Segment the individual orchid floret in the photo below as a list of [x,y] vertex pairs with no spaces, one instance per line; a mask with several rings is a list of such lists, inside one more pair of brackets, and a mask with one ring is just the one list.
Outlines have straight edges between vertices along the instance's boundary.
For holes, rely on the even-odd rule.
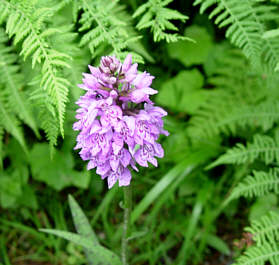
[[137,64],[132,64],[132,58],[129,54],[122,64],[115,56],[105,56],[101,58],[100,67],[89,66],[90,74],[84,73],[83,83],[78,86],[87,92],[76,102],[78,106],[76,117],[78,121],[74,123],[73,128],[75,130],[80,131],[77,137],[77,144],[74,149],[81,149],[79,153],[82,159],[88,161],[87,169],[90,170],[96,168],[96,173],[101,175],[102,179],[107,179],[109,189],[118,181],[120,187],[129,185],[132,177],[131,170],[138,171],[136,164],[144,167],[148,167],[148,162],[157,167],[157,158],[161,158],[165,155],[162,146],[157,142],[160,134],[168,135],[168,132],[163,129],[163,122],[162,118],[168,114],[161,108],[153,105],[155,104],[148,97],[158,92],[150,87],[154,78],[148,72],[138,73]]

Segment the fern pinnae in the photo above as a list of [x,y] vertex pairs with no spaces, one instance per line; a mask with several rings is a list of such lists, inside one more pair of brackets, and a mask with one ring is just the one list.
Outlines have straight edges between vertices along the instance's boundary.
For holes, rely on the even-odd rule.
[[[129,47],[129,43],[137,41],[140,37],[134,32],[129,30],[129,26],[130,22],[125,19],[125,15],[123,13],[123,7],[119,5],[119,1],[98,0],[94,1],[82,0],[78,8],[83,10],[83,12],[80,21],[81,26],[79,31],[89,30],[82,37],[80,42],[80,46],[88,45],[91,52],[94,57],[98,55],[96,52],[102,43],[102,45],[107,43],[112,49],[112,54],[116,55],[119,59],[124,59],[125,55],[123,51]],[[140,60],[139,61],[143,62],[142,58],[139,54],[135,57]]]
[[167,33],[166,30],[170,30],[176,32],[179,30],[170,20],[179,20],[185,22],[188,18],[188,17],[178,12],[178,11],[167,8],[166,6],[174,0],[149,0],[148,2],[140,5],[133,15],[134,18],[138,17],[144,14],[141,18],[136,27],[140,30],[146,28],[150,28],[153,33],[153,38],[156,43],[162,40],[166,40],[166,42],[175,42],[179,40],[188,40],[192,41],[191,39],[184,36],[180,36],[179,34],[175,33]]
[[253,239],[256,243],[259,246],[264,245],[266,241],[272,244],[279,240],[279,214],[276,212],[272,211],[265,215],[260,218],[260,219],[252,221],[251,226],[245,228],[245,230],[253,235]]
[[252,16],[254,11],[251,7],[251,3],[246,1],[230,0],[220,0],[216,1],[208,0],[196,0],[194,4],[195,5],[201,4],[201,9],[199,10],[203,13],[205,10],[214,5],[217,4],[214,8],[209,15],[211,19],[215,16],[215,23],[220,27],[228,27],[226,31],[226,36],[231,39],[232,43],[243,50],[244,54],[249,58],[254,66],[259,66],[260,62],[260,58],[262,41],[261,35],[258,31],[258,24],[253,20]]
[[266,31],[265,22],[268,21],[275,19],[278,19],[277,9],[275,6],[269,5],[260,4],[260,2],[255,0],[244,0],[250,3],[250,7],[255,10],[252,13],[252,15],[258,26],[257,26],[263,42],[262,51],[264,54],[264,59],[273,70],[276,65],[276,64],[279,60],[279,46],[278,41],[267,38],[263,38],[263,36]]
[[259,66],[260,64],[261,56],[263,55],[265,61],[273,70],[279,60],[279,45],[277,40],[267,39],[261,38],[266,30],[265,23],[267,21],[278,19],[278,15],[275,6],[263,4],[259,1],[255,0],[245,0],[241,1],[235,0],[196,0],[194,5],[201,5],[200,10],[202,14],[205,10],[212,6],[217,5],[210,14],[211,19],[215,16],[215,23],[219,25],[219,27],[228,27],[226,31],[226,36],[230,38],[233,44],[243,49],[244,54],[249,58],[254,66]]
[[22,120],[32,128],[35,133],[37,137],[39,137],[39,133],[34,119],[26,98],[20,88],[23,84],[23,76],[19,72],[19,66],[13,64],[18,60],[16,54],[12,53],[12,48],[4,46],[7,40],[7,36],[6,38],[4,31],[0,28],[0,62],[1,66],[0,70],[1,80],[0,82],[6,87],[6,91],[8,95],[8,99],[10,106],[12,106],[14,111],[20,118]]
[[259,171],[255,171],[253,172],[253,176],[248,176],[235,187],[230,195],[228,200],[232,200],[238,198],[242,196],[247,197],[263,196],[268,194],[271,193],[279,194],[279,168],[276,168],[272,169],[268,172]]
[[235,263],[232,264],[234,265],[265,265],[268,261],[273,265],[278,265],[279,263],[279,248],[277,244],[269,244],[267,243],[261,246],[253,246],[248,248],[243,255],[239,257]]
[[250,163],[254,162],[258,158],[265,162],[265,164],[269,164],[275,162],[279,163],[279,144],[278,137],[275,139],[269,136],[263,135],[255,135],[252,143],[248,143],[246,147],[245,145],[239,143],[234,147],[228,150],[224,155],[220,156],[217,160],[210,164],[208,168],[212,168],[219,165],[224,164],[237,164]]
[[28,153],[26,144],[24,138],[23,133],[20,127],[20,123],[18,120],[9,109],[9,104],[7,104],[7,95],[1,91],[0,94],[0,125],[8,132],[15,137],[15,138],[20,144],[25,152]]
[[[218,107],[210,102],[201,110],[196,114],[191,121],[191,125],[190,130],[193,130],[201,137],[213,136],[223,132],[227,134],[236,134],[237,128],[258,127],[265,131],[269,130],[273,125],[279,121],[279,103],[275,101],[267,100],[255,106],[251,105],[242,104],[233,97],[226,97],[227,99],[226,103],[220,101]],[[231,100],[231,103],[228,101]],[[218,100],[222,99],[222,97]]]
[[[30,10],[32,11],[32,7],[26,7],[21,5],[22,1],[16,4],[4,0],[0,2],[0,10],[9,10],[5,13],[7,22],[6,27],[8,33],[10,37],[15,36],[16,41],[22,41],[22,49],[20,54],[25,58],[31,55],[34,55],[32,63],[33,67],[37,63],[43,62],[42,68],[42,76],[41,87],[47,90],[53,101],[58,111],[60,129],[62,136],[64,135],[63,124],[68,91],[69,82],[64,78],[60,77],[60,70],[61,66],[65,67],[67,65],[70,67],[67,63],[68,58],[70,57],[65,54],[58,52],[51,48],[51,44],[47,41],[46,37],[42,37],[43,32],[42,27],[44,20],[51,15],[51,9],[41,8],[37,9],[33,14]],[[19,17],[21,22],[19,25]]]
[[57,139],[59,131],[57,116],[55,107],[54,107],[49,95],[45,91],[38,88],[36,88],[30,95],[30,100],[33,104],[36,110],[37,108],[38,110],[38,119],[40,122],[40,126],[44,131],[46,133],[46,137],[50,144],[51,150],[57,143]]

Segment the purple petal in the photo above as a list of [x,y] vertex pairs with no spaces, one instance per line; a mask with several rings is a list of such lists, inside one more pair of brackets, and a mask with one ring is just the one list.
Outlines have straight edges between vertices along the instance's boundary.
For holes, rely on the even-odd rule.
[[93,134],[101,130],[101,128],[100,124],[98,120],[95,120],[92,125],[91,127],[90,134]]
[[156,142],[155,142],[153,146],[155,151],[155,155],[160,158],[162,158],[164,155],[164,151],[161,145],[162,144],[160,144]]
[[125,59],[122,65],[122,70],[124,73],[127,72],[130,67],[132,63],[132,55],[130,54],[128,54]]
[[95,168],[97,165],[95,158],[94,160],[90,160],[87,166],[87,170],[89,170]]
[[142,148],[138,149],[140,150],[137,150],[134,156],[137,163],[142,166],[144,167],[148,167],[148,164],[146,159],[142,154]]
[[129,169],[125,168],[122,173],[119,177],[119,186],[126,186],[130,185],[130,183],[132,176],[131,178],[131,173]]
[[158,91],[153,89],[150,87],[144,87],[146,88],[142,88],[142,89],[145,93],[149,95],[153,95],[158,93]]
[[154,165],[156,168],[158,164],[156,159],[154,157],[150,157],[149,156],[148,161]]
[[130,131],[130,136],[132,136],[134,134],[136,121],[134,117],[124,116],[123,119],[126,123],[126,124]]
[[128,150],[124,148],[124,149],[121,150],[121,164],[126,168],[129,164],[131,159],[131,155]]
[[109,174],[108,177],[107,181],[108,183],[108,188],[111,189],[115,183],[116,183],[118,179],[118,175],[117,174],[113,172],[114,173]]
[[110,165],[113,171],[117,171],[119,164],[120,161],[119,160],[118,156],[114,155],[113,154],[110,158]]
[[87,119],[85,123],[85,126],[90,126],[94,121],[97,116],[98,112],[98,109],[90,109],[90,110],[87,115]]
[[102,164],[99,164],[97,167],[96,173],[100,175],[104,175],[111,169],[109,164],[110,163],[106,162]]
[[92,73],[93,76],[98,77],[99,77],[100,73],[99,68],[91,66],[92,65],[88,65],[89,68],[91,73]]

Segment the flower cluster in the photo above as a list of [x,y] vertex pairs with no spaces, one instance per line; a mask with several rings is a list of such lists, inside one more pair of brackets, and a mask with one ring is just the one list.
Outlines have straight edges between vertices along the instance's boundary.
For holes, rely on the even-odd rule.
[[164,152],[160,144],[156,142],[160,134],[168,135],[168,132],[163,129],[163,124],[162,117],[168,115],[163,109],[154,105],[149,96],[158,92],[150,87],[154,77],[146,72],[138,73],[137,64],[132,64],[132,58],[129,54],[122,64],[113,56],[106,56],[101,58],[100,67],[95,67],[89,66],[91,74],[84,73],[83,84],[78,86],[87,91],[77,102],[79,106],[76,117],[79,120],[73,124],[73,129],[80,131],[75,149],[81,149],[79,154],[83,160],[89,160],[87,168],[88,170],[96,168],[97,174],[101,175],[102,179],[107,178],[109,189],[118,181],[120,186],[126,186],[130,184],[131,178],[130,168],[138,171],[136,163],[144,167],[148,167],[148,161],[157,167],[157,161],[155,157],[164,157]]

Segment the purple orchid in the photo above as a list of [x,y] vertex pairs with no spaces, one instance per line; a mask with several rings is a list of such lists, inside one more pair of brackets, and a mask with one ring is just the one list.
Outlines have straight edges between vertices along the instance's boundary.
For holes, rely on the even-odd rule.
[[[164,154],[163,148],[157,141],[160,134],[168,135],[168,132],[163,129],[163,122],[162,118],[168,114],[163,109],[154,105],[154,103],[148,97],[158,92],[150,87],[154,78],[148,72],[138,73],[137,64],[132,64],[132,56],[128,55],[122,64],[118,59],[113,56],[105,56],[101,58],[100,67],[89,66],[91,74],[84,73],[83,83],[78,86],[86,91],[85,95],[80,97],[76,104],[80,107],[77,111],[76,118],[79,120],[73,124],[73,129],[80,131],[75,149],[81,149],[80,153],[81,159],[89,161],[87,168],[88,170],[96,168],[97,174],[101,175],[102,179],[107,179],[109,189],[118,181],[119,186],[129,186],[131,179],[131,174],[130,169],[138,171],[136,163],[144,167],[148,167],[148,162],[157,167],[157,161],[155,157],[163,158]],[[144,103],[141,109],[141,103]]]

